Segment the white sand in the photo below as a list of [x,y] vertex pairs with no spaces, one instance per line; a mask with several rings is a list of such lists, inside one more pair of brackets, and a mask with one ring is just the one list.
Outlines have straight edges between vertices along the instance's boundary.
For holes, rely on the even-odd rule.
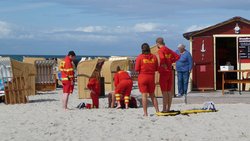
[[[151,115],[148,117],[142,117],[142,108],[125,110],[107,109],[107,99],[105,98],[100,99],[100,109],[86,110],[79,110],[75,108],[82,100],[79,100],[76,93],[70,96],[69,107],[74,109],[72,110],[64,112],[61,107],[60,95],[63,91],[59,90],[53,94],[48,94],[38,95],[30,97],[31,103],[15,105],[6,105],[2,103],[0,105],[0,140],[32,141],[37,140],[60,140],[99,141],[103,140],[114,141],[136,141],[145,140],[158,141],[162,140],[177,141],[246,141],[250,140],[250,104],[215,104],[219,112],[213,113],[206,113],[196,114],[188,116],[180,115],[172,117],[158,117],[154,115],[154,109],[150,106],[148,110]],[[173,104],[173,109],[179,110],[180,109],[200,108],[203,106],[199,104],[193,105],[195,104]]]

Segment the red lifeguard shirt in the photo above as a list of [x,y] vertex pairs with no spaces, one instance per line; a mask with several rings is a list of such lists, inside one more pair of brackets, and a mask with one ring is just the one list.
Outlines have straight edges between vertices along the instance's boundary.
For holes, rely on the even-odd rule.
[[114,77],[114,82],[116,88],[118,84],[123,80],[131,80],[131,78],[127,72],[125,71],[120,71],[116,73]]
[[95,78],[90,78],[88,84],[87,85],[88,89],[92,90],[96,93],[99,94],[100,92],[100,85],[99,81]]
[[159,59],[160,59],[160,63],[158,71],[161,73],[162,72],[167,72],[171,70],[172,70],[172,63],[175,63],[178,59],[179,61],[180,56],[176,53],[170,49],[165,46],[161,47],[158,51]]
[[158,68],[158,64],[157,57],[155,55],[151,54],[141,54],[137,57],[136,62],[135,69],[138,73],[139,71],[139,74],[155,74],[155,70],[156,72]]
[[74,78],[74,70],[73,66],[72,61],[69,57],[70,56],[66,56],[64,60],[65,61],[62,61],[60,65],[60,69],[61,73],[62,81],[72,81]]

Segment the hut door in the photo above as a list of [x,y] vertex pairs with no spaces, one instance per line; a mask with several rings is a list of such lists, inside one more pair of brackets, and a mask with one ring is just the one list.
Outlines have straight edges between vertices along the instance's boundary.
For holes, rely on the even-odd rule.
[[209,36],[205,36],[201,37],[197,37],[193,38],[193,50],[192,48],[194,66],[193,69],[193,89],[196,90],[206,90],[204,89],[214,90],[214,52],[213,41],[213,37]]
[[[220,70],[220,66],[224,66],[225,65],[229,62],[236,70],[237,68],[237,51],[236,37],[216,37],[216,42],[215,40],[216,46],[216,70]],[[218,90],[222,89],[222,74],[217,71],[216,72],[216,89]],[[229,74],[225,74],[226,79],[237,79],[237,73],[231,73]],[[230,89],[232,89],[237,87],[237,84],[225,84],[225,88]]]

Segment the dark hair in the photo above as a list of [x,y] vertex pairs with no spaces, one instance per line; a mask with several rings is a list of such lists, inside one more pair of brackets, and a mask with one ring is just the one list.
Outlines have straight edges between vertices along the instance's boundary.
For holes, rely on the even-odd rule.
[[165,45],[164,40],[162,37],[158,37],[156,40],[156,44],[157,43],[161,45]]
[[144,43],[141,45],[142,53],[143,54],[150,54],[151,53],[149,44],[148,43]]
[[68,56],[76,56],[75,52],[73,51],[69,51],[68,54]]
[[118,73],[121,69],[120,66],[117,66],[116,70]]

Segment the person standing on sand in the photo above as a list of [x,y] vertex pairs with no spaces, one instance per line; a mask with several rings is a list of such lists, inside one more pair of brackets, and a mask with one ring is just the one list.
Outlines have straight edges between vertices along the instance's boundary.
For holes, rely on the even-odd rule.
[[172,85],[172,64],[177,61],[180,57],[180,56],[170,49],[165,46],[164,39],[161,37],[160,37],[156,39],[156,44],[159,49],[158,51],[159,59],[159,63],[160,61],[158,72],[159,70],[160,76],[159,80],[161,91],[162,91],[163,101],[163,108],[162,112],[169,112],[171,106],[173,94],[171,93]]
[[63,87],[63,96],[62,100],[63,102],[63,107],[66,111],[68,109],[67,104],[68,106],[68,101],[69,95],[73,93],[74,85],[74,75],[73,60],[75,60],[76,56],[75,52],[73,51],[69,51],[68,55],[65,57],[64,61],[61,62],[60,67],[61,74]]
[[100,84],[99,80],[100,82],[100,75],[98,71],[94,71],[94,72],[90,78],[89,77],[89,81],[87,85],[88,89],[92,92],[90,94],[92,101],[92,108],[99,108],[99,98],[101,90]]
[[178,95],[176,96],[180,97],[184,95],[185,95],[186,97],[187,93],[188,86],[189,76],[192,69],[192,66],[193,62],[191,54],[185,49],[185,45],[181,44],[178,45],[178,50],[176,52],[179,56],[180,54],[180,59],[176,62],[176,66],[178,81]]
[[129,104],[130,96],[132,90],[133,84],[133,82],[131,78],[128,73],[128,72],[121,70],[119,66],[117,67],[117,71],[115,75],[114,74],[115,94],[115,98],[117,103],[117,107],[115,108],[121,108],[121,94],[124,98],[125,108],[127,109],[129,108]]
[[155,108],[156,112],[159,112],[158,103],[154,93],[155,89],[155,72],[157,71],[158,67],[158,63],[157,59],[155,55],[151,54],[150,50],[150,46],[146,43],[143,43],[141,47],[142,51],[142,55],[141,53],[136,59],[135,69],[139,74],[138,79],[138,83],[139,89],[142,94],[142,102],[144,114],[144,116],[148,116],[147,107],[147,99],[148,95],[150,96],[153,104]]

